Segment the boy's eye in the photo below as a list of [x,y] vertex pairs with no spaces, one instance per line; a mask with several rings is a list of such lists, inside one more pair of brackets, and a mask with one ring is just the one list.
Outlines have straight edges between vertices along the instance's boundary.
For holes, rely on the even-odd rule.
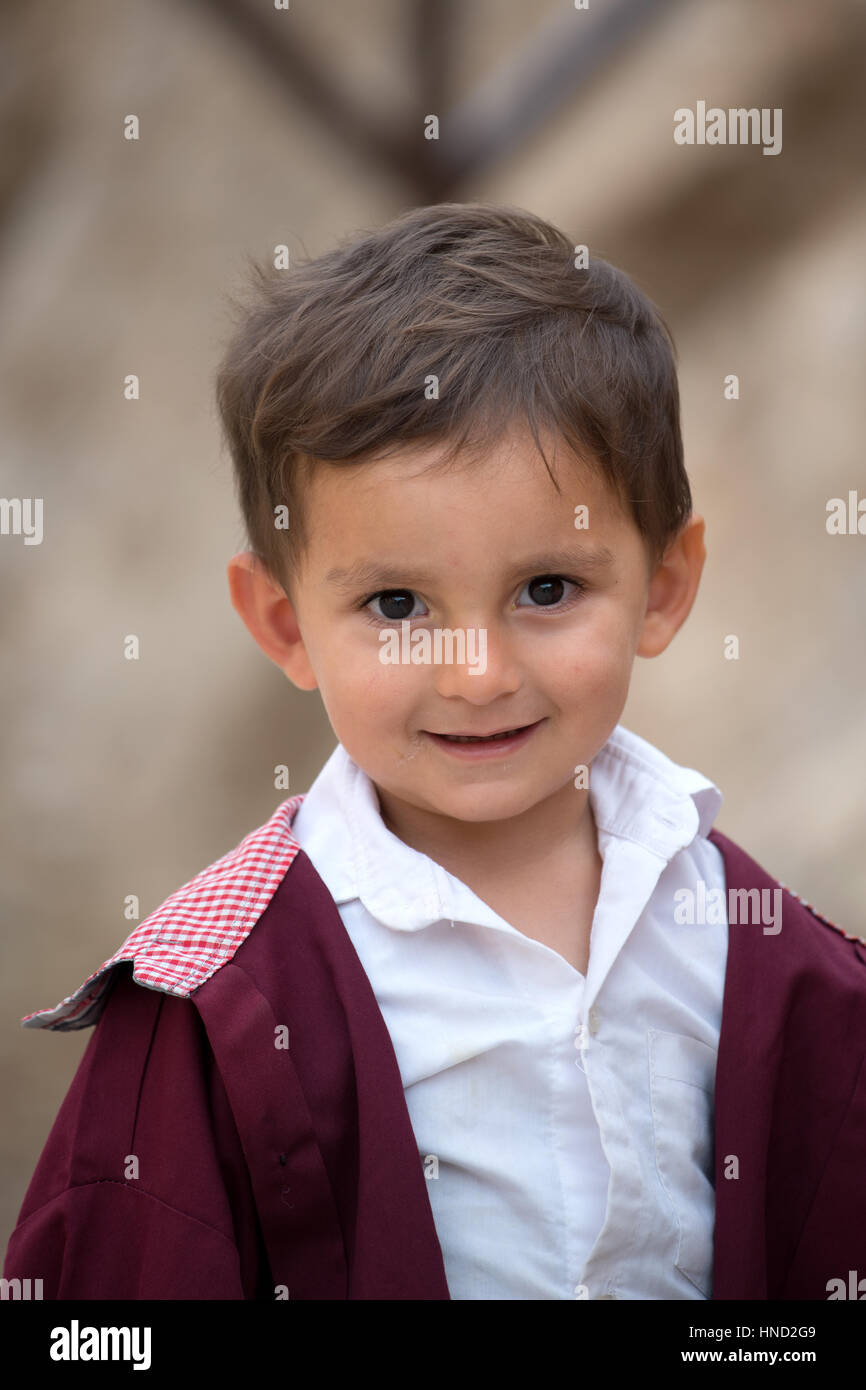
[[[375,595],[366,602],[364,606],[370,609],[374,617],[384,618],[388,621],[397,622],[422,615],[412,611],[416,596],[412,591],[404,590],[387,590]],[[378,610],[371,605],[382,603],[382,609]]]
[[585,586],[579,582],[566,579],[561,576],[551,575],[536,576],[526,584],[519,597],[528,592],[534,605],[546,607],[555,606],[571,596],[567,591],[566,585],[573,591],[581,592]]

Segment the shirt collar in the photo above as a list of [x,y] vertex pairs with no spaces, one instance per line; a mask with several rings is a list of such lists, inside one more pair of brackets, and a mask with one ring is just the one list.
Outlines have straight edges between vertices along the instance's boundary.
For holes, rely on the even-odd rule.
[[[307,834],[323,836],[320,874],[338,905],[358,899],[375,919],[396,930],[416,930],[441,920],[465,920],[502,925],[502,919],[459,880],[426,855],[402,842],[383,822],[375,785],[339,743],[305,796],[297,819],[302,848]],[[666,862],[700,835],[707,836],[723,799],[718,787],[696,770],[675,763],[653,745],[619,724],[593,761],[589,776],[589,795],[599,835],[599,849],[603,857],[611,836],[631,841]]]

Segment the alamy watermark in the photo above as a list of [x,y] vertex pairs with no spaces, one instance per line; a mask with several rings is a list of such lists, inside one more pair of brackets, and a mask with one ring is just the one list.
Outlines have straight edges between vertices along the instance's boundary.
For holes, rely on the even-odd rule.
[[69,1328],[61,1325],[52,1328],[49,1355],[53,1361],[132,1361],[134,1371],[150,1369],[151,1364],[151,1327],[80,1326],[78,1319],[72,1319]]
[[674,113],[674,141],[681,145],[763,144],[762,155],[778,155],[782,149],[782,108],[729,108],[707,107],[706,101],[698,100],[694,111],[689,108],[679,108]]
[[696,925],[722,925],[726,920],[730,924],[763,925],[763,934],[778,934],[782,927],[782,889],[739,889],[729,888],[727,894],[727,904],[725,891],[719,888],[708,888],[705,880],[698,879],[695,890],[683,888],[674,892],[674,919],[677,924]]
[[2,497],[0,501],[0,535],[24,535],[24,545],[37,545],[42,543],[43,535],[43,498],[8,498]]
[[28,1278],[23,1279],[15,1278],[10,1279],[0,1278],[0,1300],[39,1301],[43,1299],[43,1278],[34,1279]]
[[866,1277],[860,1278],[858,1270],[849,1270],[847,1281],[841,1277],[831,1278],[825,1285],[829,1301],[846,1300],[862,1301],[866,1300]]
[[486,628],[454,629],[417,629],[412,633],[410,620],[403,619],[399,628],[386,628],[379,633],[380,648],[379,660],[384,664],[469,664],[471,674],[482,674],[486,671],[487,633]]

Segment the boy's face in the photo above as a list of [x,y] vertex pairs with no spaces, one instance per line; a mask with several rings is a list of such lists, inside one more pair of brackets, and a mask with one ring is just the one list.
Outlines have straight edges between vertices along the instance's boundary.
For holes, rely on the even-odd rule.
[[[463,822],[496,821],[521,815],[549,798],[572,799],[575,767],[589,766],[620,719],[636,654],[652,656],[664,649],[692,606],[704,557],[701,518],[693,518],[652,576],[643,539],[599,478],[572,460],[553,463],[561,491],[557,493],[529,434],[517,430],[473,465],[422,471],[440,452],[431,444],[373,464],[318,465],[304,497],[309,540],[289,600],[246,555],[235,557],[229,568],[233,602],[262,648],[301,689],[319,689],[335,735],[379,790],[380,802],[397,822],[401,807]],[[380,631],[400,629],[405,615],[411,632],[475,628],[475,664],[383,664]],[[518,745],[465,756],[466,744],[449,745],[436,735],[485,734],[534,726]],[[588,529],[575,527],[575,507],[588,508]],[[478,660],[480,628],[486,634],[486,667]]]

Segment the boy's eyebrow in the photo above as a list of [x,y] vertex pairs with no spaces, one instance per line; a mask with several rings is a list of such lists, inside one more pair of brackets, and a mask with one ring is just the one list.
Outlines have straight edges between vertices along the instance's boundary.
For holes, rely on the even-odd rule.
[[[430,572],[416,568],[410,563],[403,567],[376,561],[363,560],[348,568],[334,567],[325,576],[325,582],[342,591],[364,588],[405,587],[417,583],[426,585],[436,578]],[[592,547],[577,545],[573,547],[539,553],[512,565],[510,574],[515,577],[523,572],[538,575],[578,569],[599,571],[612,565],[617,557],[607,546]]]

